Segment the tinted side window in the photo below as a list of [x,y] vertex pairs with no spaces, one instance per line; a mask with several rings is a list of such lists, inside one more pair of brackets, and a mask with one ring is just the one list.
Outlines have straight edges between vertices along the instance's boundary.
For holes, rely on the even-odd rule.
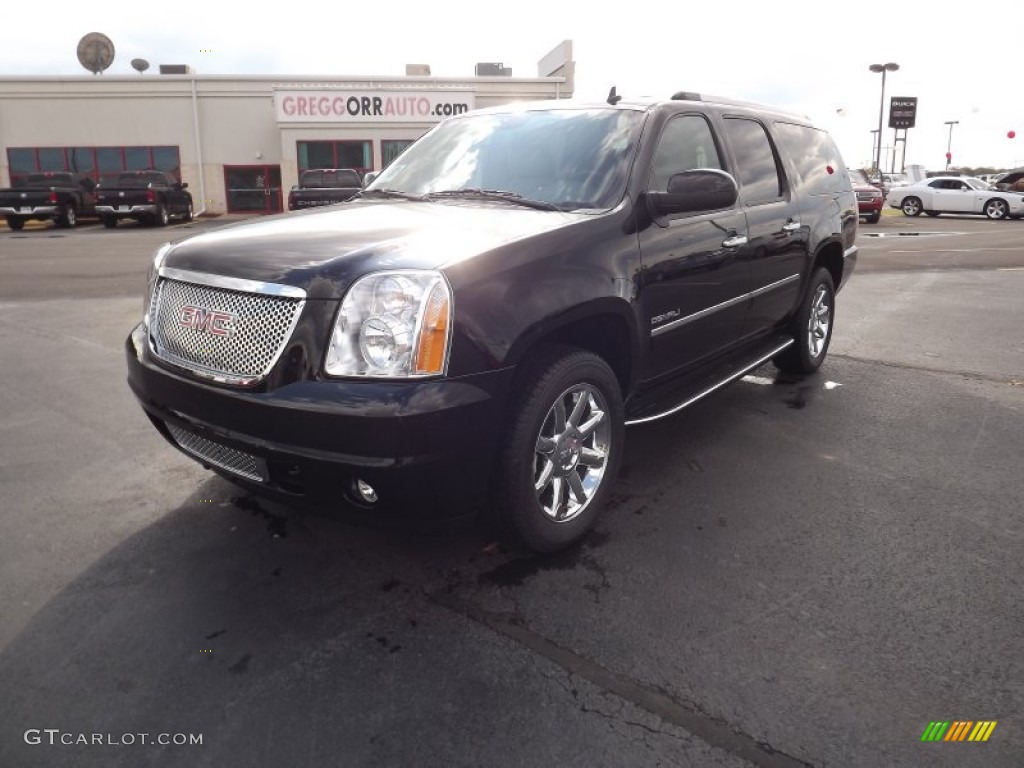
[[829,134],[822,130],[794,124],[780,122],[775,124],[777,136],[784,152],[792,159],[807,193],[813,195],[832,194],[847,191],[845,166],[837,147]]
[[667,191],[670,177],[687,170],[702,168],[721,169],[722,167],[710,126],[704,117],[697,115],[683,115],[671,119],[666,125],[655,154],[649,186],[652,191]]
[[740,183],[741,194],[746,204],[750,205],[778,199],[783,195],[784,185],[775,155],[765,129],[760,123],[749,119],[727,118],[725,121],[726,129],[737,163],[736,175]]

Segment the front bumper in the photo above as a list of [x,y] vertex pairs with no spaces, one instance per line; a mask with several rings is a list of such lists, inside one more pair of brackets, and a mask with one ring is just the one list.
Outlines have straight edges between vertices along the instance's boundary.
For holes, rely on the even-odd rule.
[[146,204],[142,205],[122,205],[118,206],[102,205],[96,205],[96,213],[102,216],[127,217],[133,217],[141,215],[155,215],[158,207],[154,204]]
[[[129,385],[154,425],[171,444],[235,483],[262,495],[324,511],[372,509],[375,515],[413,519],[455,517],[471,512],[486,499],[513,369],[507,369],[453,379],[413,381],[306,380],[265,392],[242,391],[199,381],[156,362],[145,344],[145,334],[136,329],[126,342]],[[372,506],[361,499],[354,488],[359,479],[373,487],[379,499]],[[176,440],[170,427],[196,437],[188,451]],[[217,459],[205,461],[195,455],[197,450]],[[239,455],[246,468],[239,471]]]

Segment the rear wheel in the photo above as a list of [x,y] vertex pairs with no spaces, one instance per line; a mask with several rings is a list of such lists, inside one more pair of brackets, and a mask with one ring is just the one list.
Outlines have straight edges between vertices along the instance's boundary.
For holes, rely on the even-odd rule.
[[116,217],[107,215],[109,216],[103,216],[102,219],[103,226],[107,228],[115,228],[118,222]]
[[189,202],[185,213],[182,219],[186,222],[192,222],[194,217],[193,203]]
[[542,351],[523,371],[519,395],[514,406],[500,456],[494,509],[500,529],[517,543],[539,552],[552,552],[578,541],[592,528],[610,492],[618,467],[624,441],[624,413],[618,379],[605,361],[591,352],[567,347],[551,347]]
[[155,212],[153,216],[153,223],[157,226],[163,227],[168,225],[169,217],[166,207],[162,204],[158,204]]
[[20,231],[24,228],[25,224],[25,220],[21,218],[15,217],[7,217],[6,222],[10,229],[14,231]]
[[911,196],[904,199],[901,205],[901,210],[906,216],[913,217],[920,215],[922,211],[922,205],[919,198]]
[[929,211],[924,211],[925,214],[931,217],[936,217],[940,215],[941,214],[937,211],[933,211],[927,210]]
[[68,228],[74,227],[77,222],[76,210],[72,204],[67,204],[62,206],[58,214],[56,221],[57,226]]
[[1008,206],[1005,200],[994,198],[985,203],[983,210],[987,217],[994,220],[999,220],[1007,218],[1008,214]]
[[831,337],[835,307],[835,291],[831,275],[825,268],[818,268],[814,273],[807,292],[795,317],[792,326],[795,343],[773,359],[773,363],[784,372],[805,374],[815,372],[822,364],[826,356]]

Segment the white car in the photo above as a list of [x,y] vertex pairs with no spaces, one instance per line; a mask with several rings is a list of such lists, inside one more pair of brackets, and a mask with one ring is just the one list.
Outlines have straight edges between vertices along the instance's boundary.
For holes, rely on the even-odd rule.
[[991,219],[999,219],[1024,217],[1024,194],[1000,191],[979,179],[971,177],[938,176],[911,185],[892,188],[885,201],[891,207],[901,209],[906,216],[918,216],[922,212],[935,217],[941,213],[982,214]]

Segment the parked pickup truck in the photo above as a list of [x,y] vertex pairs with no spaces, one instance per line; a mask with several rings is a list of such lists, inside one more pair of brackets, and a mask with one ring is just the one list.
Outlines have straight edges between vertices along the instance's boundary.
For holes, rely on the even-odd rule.
[[121,218],[130,218],[147,225],[166,226],[172,217],[191,222],[193,215],[193,201],[190,193],[186,191],[188,184],[178,182],[171,174],[156,170],[141,170],[122,173],[114,185],[100,185],[97,189],[96,210],[106,227],[113,228]]
[[22,185],[0,190],[0,215],[5,215],[8,226],[15,231],[23,229],[25,222],[31,220],[54,220],[59,227],[74,227],[79,216],[95,216],[94,182],[89,178],[78,173],[64,172],[31,173]]
[[290,211],[335,204],[346,201],[360,191],[362,184],[358,172],[352,169],[316,169],[304,171],[300,177],[300,184],[291,189],[288,199],[288,207]]

